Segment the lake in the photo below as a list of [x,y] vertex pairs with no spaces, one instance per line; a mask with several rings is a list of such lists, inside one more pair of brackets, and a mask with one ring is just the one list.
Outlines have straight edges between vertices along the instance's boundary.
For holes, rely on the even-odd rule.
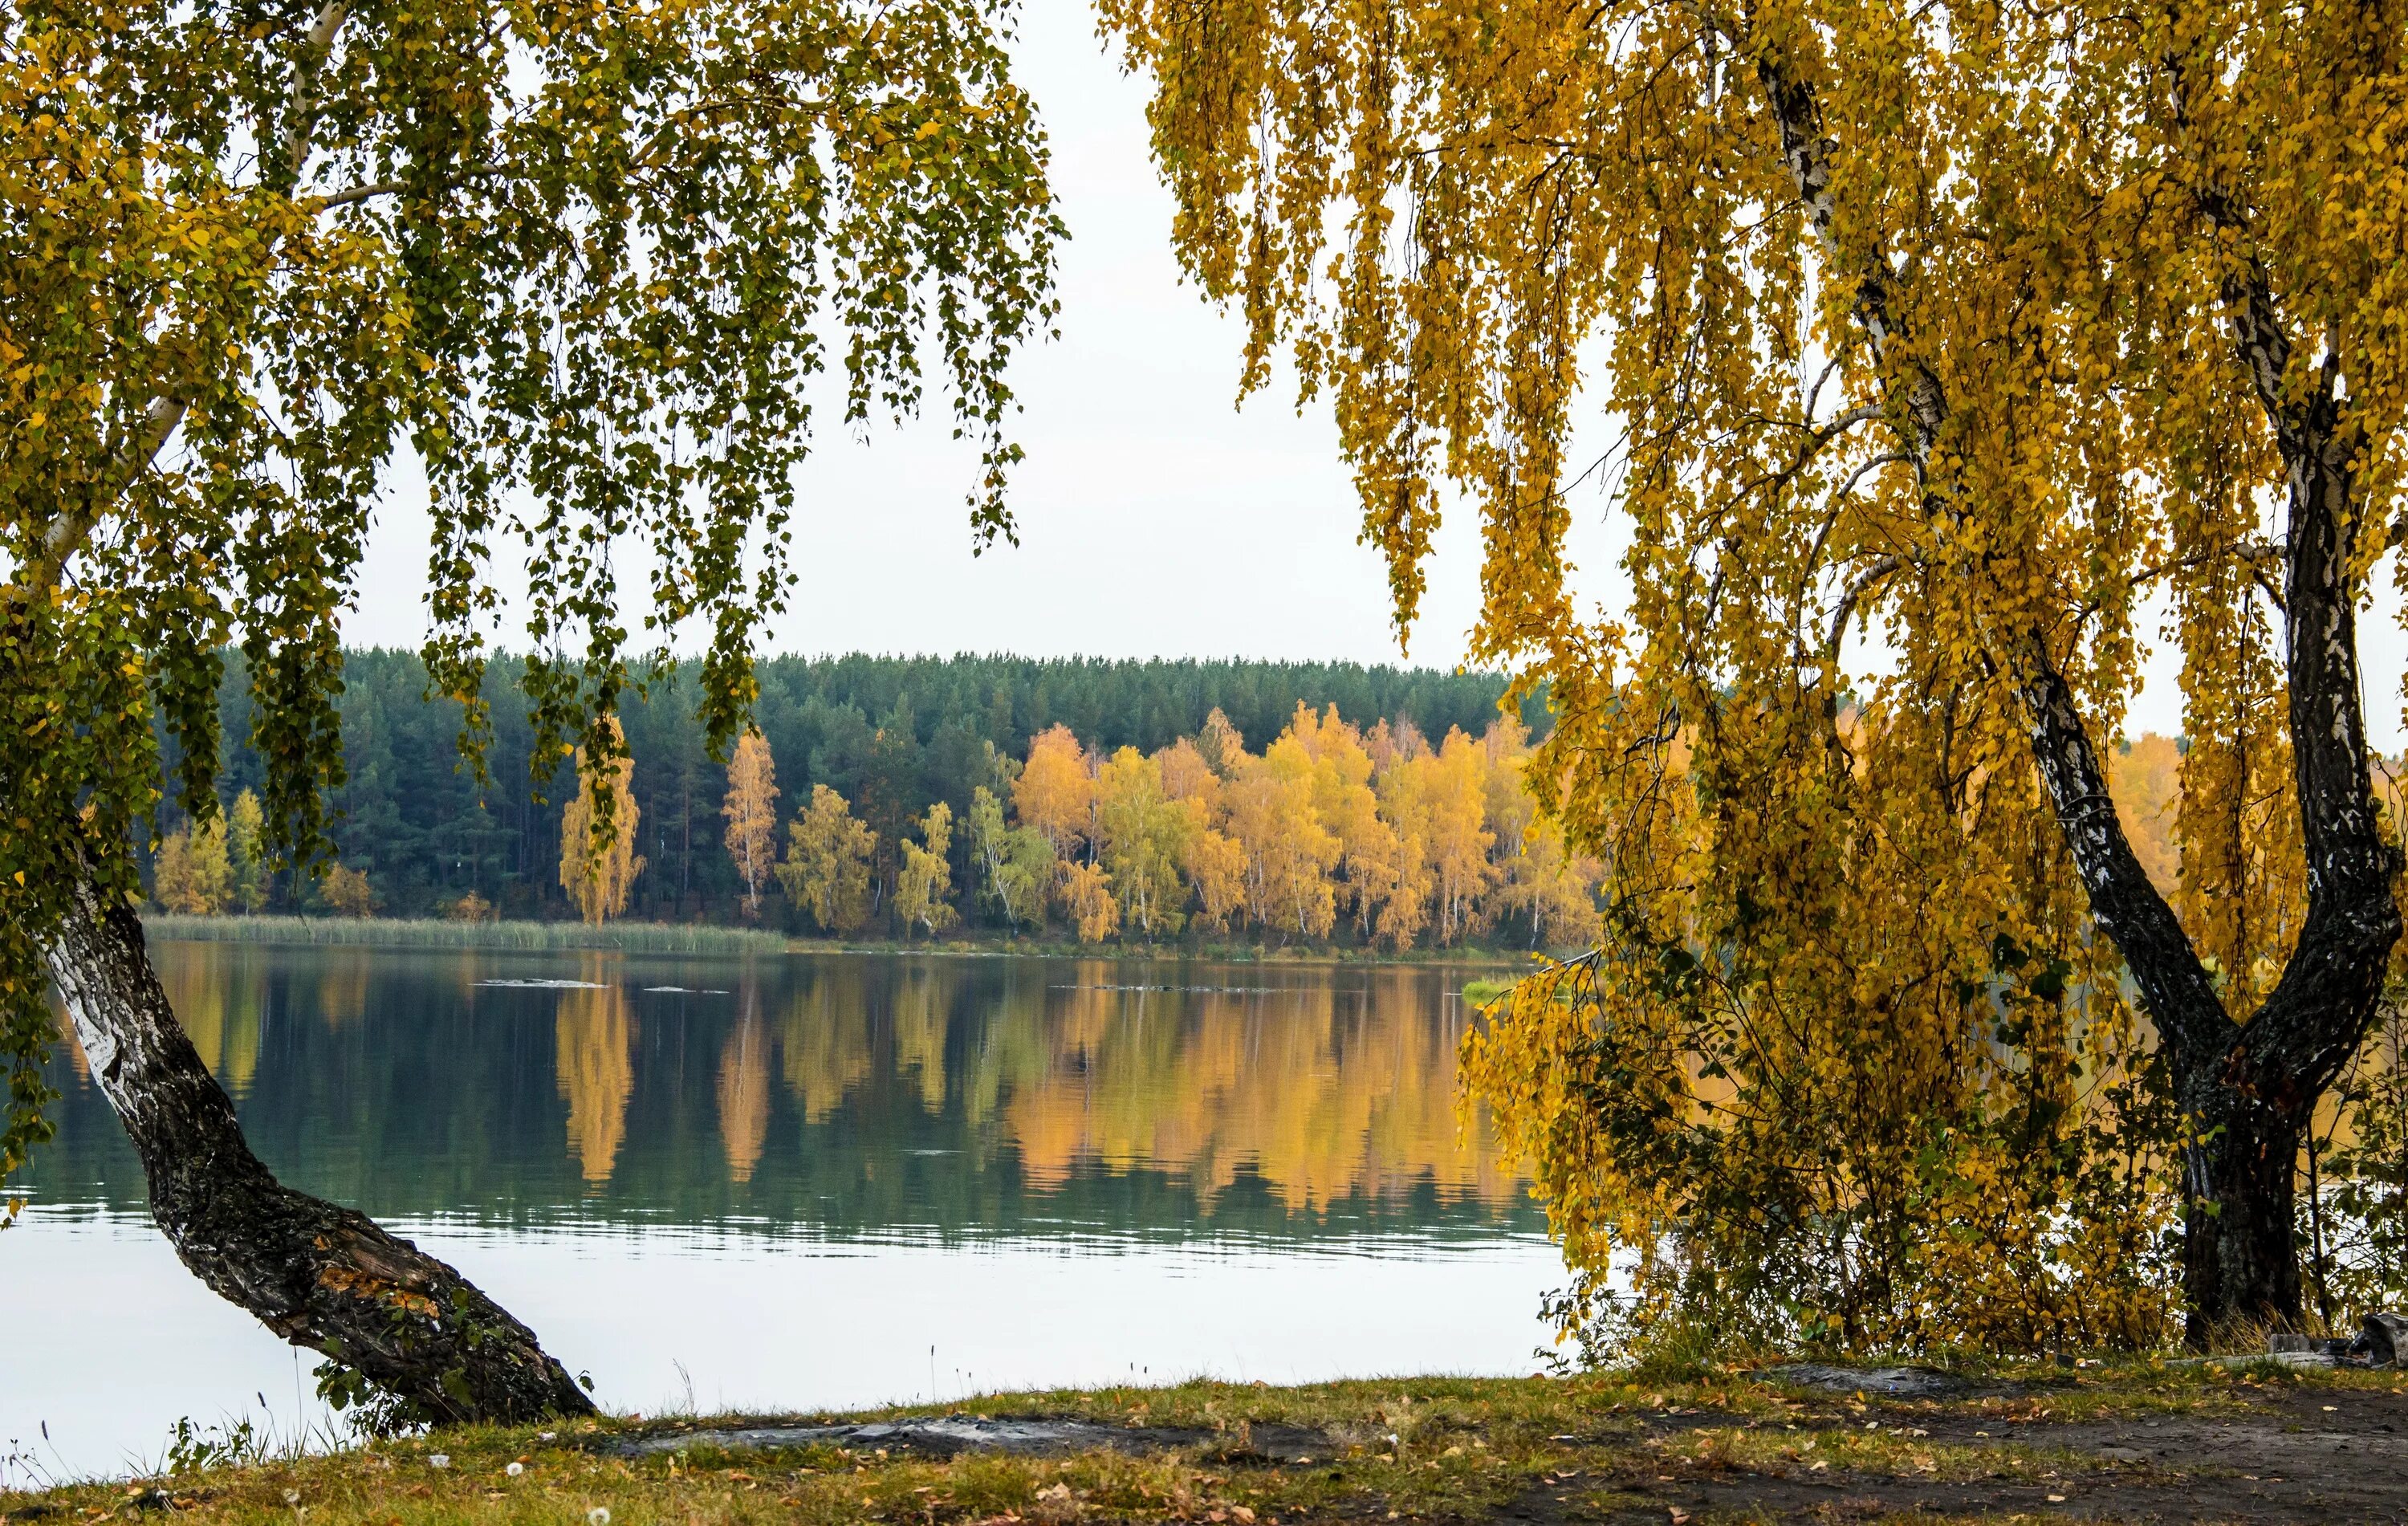
[[[1566,1281],[1538,1212],[1478,1130],[1458,1127],[1454,1063],[1469,970],[1000,957],[800,955],[749,960],[166,943],[155,950],[165,985],[202,1056],[236,1101],[253,1146],[289,1184],[358,1207],[464,1270],[619,1410],[813,1409],[1032,1386],[1530,1370],[1540,1292]],[[13,1184],[32,1203],[0,1247],[13,1330],[0,1340],[0,1483],[142,1468],[161,1457],[172,1423],[247,1419],[287,1438],[325,1424],[301,1355],[199,1287],[149,1224],[140,1169],[71,1043],[52,1058],[59,1135]]]

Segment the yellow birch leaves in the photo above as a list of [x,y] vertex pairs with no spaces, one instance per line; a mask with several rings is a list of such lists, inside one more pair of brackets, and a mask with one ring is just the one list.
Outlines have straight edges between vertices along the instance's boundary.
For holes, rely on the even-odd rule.
[[580,751],[575,760],[580,790],[563,808],[559,882],[585,923],[598,925],[625,911],[635,879],[646,865],[635,849],[639,815],[631,786],[633,761],[625,756],[615,717],[607,723],[616,752],[598,781]]
[[721,812],[726,820],[725,844],[743,887],[742,907],[747,918],[759,918],[763,891],[774,872],[777,787],[775,784],[774,760],[767,741],[757,728],[751,728],[740,738],[728,764],[726,791]]

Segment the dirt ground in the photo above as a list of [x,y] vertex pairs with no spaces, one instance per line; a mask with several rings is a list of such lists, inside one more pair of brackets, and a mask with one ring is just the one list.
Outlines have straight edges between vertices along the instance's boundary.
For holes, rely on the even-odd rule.
[[[2064,1455],[2068,1464],[2028,1478],[2001,1467],[1986,1477],[1942,1478],[1792,1463],[1755,1469],[1681,1459],[1683,1433],[1732,1422],[1727,1416],[1648,1416],[1639,1423],[1671,1465],[1650,1474],[1628,1464],[1625,1441],[1600,1469],[1616,1490],[1637,1498],[1592,1513],[1571,1489],[1541,1485],[1499,1512],[1502,1519],[1641,1521],[1744,1519],[1789,1521],[1878,1520],[1895,1518],[2079,1519],[2099,1521],[2408,1522],[2408,1397],[2392,1391],[2304,1386],[2241,1389],[2232,1398],[2240,1413],[2152,1415],[2098,1419],[2005,1419],[1964,1413],[1959,1402],[1868,1407],[1876,1418],[1974,1453],[2013,1448]],[[1842,1408],[1816,1417],[1825,1424],[1852,1418]]]
[[[1225,1434],[1160,1425],[1114,1430],[1063,1418],[964,1428],[871,1427],[854,1442],[943,1458],[998,1448],[1053,1457],[1099,1447],[1144,1456],[1183,1452],[1214,1463],[1291,1471],[1309,1460],[1344,1488],[1292,1519],[1431,1519],[1542,1522],[1653,1522],[2063,1519],[2099,1521],[2408,1522],[2408,1397],[2380,1374],[2201,1374],[2195,1388],[2135,1387],[2049,1372],[2030,1382],[1952,1378],[1909,1369],[1898,1375],[1932,1391],[1894,1395],[1851,1384],[1843,1370],[1813,1369],[1820,1381],[1799,1382],[1798,1370],[1760,1374],[1723,1405],[1679,1404],[1670,1396],[1556,1410],[1571,1430],[1548,1435],[1549,1464],[1514,1491],[1386,1514],[1398,1500],[1361,1469],[1360,1429],[1262,1424],[1234,1451]],[[657,1437],[636,1446],[657,1453],[675,1443]],[[1432,1435],[1428,1448],[1477,1426]]]
[[963,1404],[838,1416],[615,1417],[545,1429],[440,1431],[308,1457],[251,1458],[153,1479],[94,1481],[0,1497],[0,1526],[176,1520],[176,1526],[1081,1526],[1107,1522],[1297,1526],[1301,1523],[1654,1523],[1887,1521],[2408,1522],[2408,1373],[2050,1363],[1957,1371],[1800,1369],[1696,1373],[1676,1380],[1605,1372],[1570,1379],[1387,1378],[1285,1388],[1219,1383],[992,1395]]

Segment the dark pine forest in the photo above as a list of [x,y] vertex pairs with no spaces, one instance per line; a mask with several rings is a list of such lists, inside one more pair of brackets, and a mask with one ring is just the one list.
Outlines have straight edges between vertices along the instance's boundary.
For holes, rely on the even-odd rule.
[[[1499,675],[1339,663],[853,655],[764,660],[755,719],[774,755],[782,821],[822,783],[842,794],[888,847],[930,803],[942,799],[963,814],[977,785],[999,786],[1003,761],[1024,757],[1031,736],[1059,723],[1104,752],[1128,744],[1149,752],[1197,732],[1217,707],[1254,746],[1275,736],[1299,704],[1336,707],[1348,720],[1409,722],[1435,739],[1455,727],[1477,736],[1495,717],[1505,683]],[[348,654],[340,708],[347,781],[331,792],[337,857],[369,876],[385,915],[437,915],[473,890],[508,918],[556,919],[574,915],[558,883],[560,802],[575,790],[566,767],[548,781],[530,779],[532,739],[513,658],[496,658],[485,682],[493,726],[487,786],[459,761],[460,706],[427,697],[425,669],[415,652],[371,648]],[[626,915],[652,920],[736,921],[737,881],[722,842],[725,770],[708,756],[692,669],[681,669],[628,701],[624,713],[639,817],[638,850],[647,858]],[[227,753],[219,788],[224,801],[260,784],[262,766],[248,747],[250,697],[238,653],[229,662],[219,702]],[[271,909],[314,911],[312,893],[280,883]],[[1544,709],[1533,700],[1523,718],[1539,731]],[[964,860],[968,842],[957,834],[953,857]],[[792,917],[781,902],[765,922]]]

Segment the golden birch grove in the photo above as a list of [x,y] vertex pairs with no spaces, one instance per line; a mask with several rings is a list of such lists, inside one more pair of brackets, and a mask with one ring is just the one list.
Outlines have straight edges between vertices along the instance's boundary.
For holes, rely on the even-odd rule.
[[1080,940],[1174,937],[1188,929],[1292,942],[1343,938],[1393,948],[1460,944],[1511,918],[1530,947],[1577,947],[1599,927],[1594,896],[1602,867],[1555,836],[1538,838],[1539,807],[1524,777],[1533,756],[1524,728],[1500,718],[1481,740],[1455,731],[1434,751],[1409,724],[1363,732],[1335,711],[1300,707],[1260,756],[1216,712],[1200,733],[1147,756],[1128,747],[1102,758],[1059,726],[1032,740],[1029,760],[1012,784],[1012,821],[992,790],[975,790],[969,819],[969,858],[988,898],[1015,928],[1041,923],[1048,900]]

